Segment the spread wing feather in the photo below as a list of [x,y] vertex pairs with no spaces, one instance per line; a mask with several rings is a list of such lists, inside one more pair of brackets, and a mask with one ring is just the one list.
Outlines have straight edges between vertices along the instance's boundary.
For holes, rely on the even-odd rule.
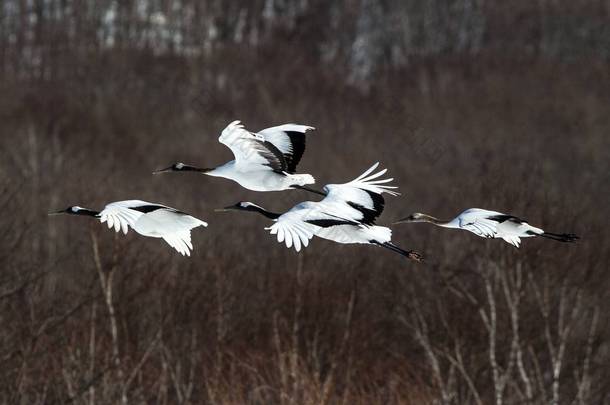
[[164,235],[163,238],[168,244],[184,256],[190,256],[191,251],[193,248],[191,241],[190,231],[183,231]]
[[264,229],[269,230],[271,234],[277,235],[277,239],[279,243],[284,242],[287,248],[294,247],[298,253],[302,247],[307,247],[310,239],[314,236],[315,230],[315,226],[303,222],[301,217],[303,213],[298,211],[289,211],[282,215],[281,215],[273,225]]
[[521,241],[520,237],[515,235],[508,235],[501,238],[504,240],[517,248],[519,248]]
[[106,222],[109,229],[114,228],[116,233],[122,230],[124,234],[127,234],[129,227],[133,227],[135,223],[144,213],[132,210],[118,202],[119,203],[110,203],[99,213],[101,223]]
[[114,228],[116,232],[122,230],[125,235],[130,227],[134,227],[137,221],[139,226],[146,221],[146,226],[153,227],[169,245],[183,255],[190,256],[190,252],[193,248],[190,231],[192,229],[199,226],[207,226],[207,223],[173,208],[138,200],[128,200],[108,204],[99,214],[101,223],[106,222],[110,229]]
[[[459,227],[474,233],[479,236],[489,238],[500,237],[502,233],[499,227],[508,223],[518,225],[523,224],[525,221],[514,216],[505,214],[495,211],[486,210],[477,208],[471,208],[459,215]],[[506,240],[517,247],[520,241],[513,240]]]
[[295,173],[297,166],[301,159],[306,147],[306,132],[314,130],[314,127],[296,124],[286,124],[264,129],[257,134],[263,136],[266,141],[272,144],[282,153],[287,165],[286,171],[289,173]]
[[354,180],[343,184],[330,184],[325,186],[324,189],[327,195],[322,202],[330,205],[334,205],[338,211],[342,212],[342,215],[350,219],[356,220],[364,224],[371,225],[382,212],[384,208],[385,202],[382,194],[385,193],[395,196],[400,194],[392,190],[398,187],[387,185],[385,184],[393,181],[394,178],[378,179],[387,172],[387,168],[373,173],[380,164],[377,162]]
[[161,232],[165,234],[170,234],[180,232],[189,231],[194,228],[200,226],[207,227],[207,223],[192,216],[172,209],[163,209],[146,214],[146,221],[154,221],[156,224],[156,228]]
[[498,223],[492,220],[485,218],[477,218],[468,221],[464,221],[460,220],[460,227],[464,229],[474,233],[479,236],[488,238],[492,238],[496,236],[497,232],[497,227]]
[[284,155],[274,144],[266,140],[263,135],[252,133],[246,130],[240,121],[233,121],[223,130],[219,138],[219,142],[229,147],[235,156],[236,166],[244,167],[259,166],[259,170],[264,167],[268,167],[272,170],[279,172],[285,172],[288,168]]

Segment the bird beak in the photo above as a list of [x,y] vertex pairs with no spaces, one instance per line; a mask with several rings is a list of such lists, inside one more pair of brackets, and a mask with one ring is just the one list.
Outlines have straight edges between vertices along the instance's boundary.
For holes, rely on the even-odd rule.
[[412,218],[410,217],[405,217],[407,218],[403,218],[394,222],[393,223],[393,224],[397,224],[411,222]]
[[171,166],[166,168],[153,171],[152,174],[158,174],[170,171],[173,169],[173,166]]
[[229,207],[219,208],[218,208],[213,211],[218,212],[226,212],[231,211],[235,208],[232,206],[227,206]]
[[60,210],[60,211],[49,212],[48,215],[51,216],[65,214],[65,211],[64,210]]

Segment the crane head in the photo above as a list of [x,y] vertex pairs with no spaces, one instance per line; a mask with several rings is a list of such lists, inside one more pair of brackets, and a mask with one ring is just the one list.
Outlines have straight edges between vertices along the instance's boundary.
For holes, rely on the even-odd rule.
[[393,223],[395,224],[402,223],[421,222],[426,217],[424,214],[418,213],[414,213],[406,217],[401,219]]
[[65,209],[53,212],[51,212],[47,215],[63,215],[61,214],[75,215],[96,216],[100,213],[98,211],[94,211],[89,209],[78,206],[71,206]]

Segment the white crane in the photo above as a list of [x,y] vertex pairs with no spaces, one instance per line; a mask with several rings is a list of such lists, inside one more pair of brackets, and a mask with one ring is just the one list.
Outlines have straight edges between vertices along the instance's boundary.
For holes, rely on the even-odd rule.
[[415,213],[394,223],[406,223],[425,222],[434,224],[442,227],[467,230],[481,237],[490,238],[500,238],[513,245],[518,248],[521,242],[520,238],[533,237],[540,236],[563,242],[574,242],[579,238],[573,234],[558,234],[547,232],[539,228],[529,225],[526,221],[514,216],[498,212],[476,208],[472,208],[466,210],[452,220],[448,221],[443,221],[431,216],[420,213]]
[[392,182],[393,178],[377,179],[386,173],[387,169],[371,174],[380,165],[376,163],[356,179],[344,184],[329,184],[324,187],[325,198],[318,202],[307,201],[298,204],[283,214],[274,213],[250,202],[241,202],[217,211],[238,210],[256,212],[276,222],[271,227],[265,228],[277,236],[278,243],[284,242],[288,248],[294,247],[297,252],[303,247],[307,247],[310,239],[314,236],[344,244],[372,244],[386,248],[416,261],[422,261],[421,255],[413,251],[406,251],[391,243],[391,229],[375,225],[375,219],[382,213],[384,206],[383,192],[396,196],[395,187],[382,184]]
[[246,130],[240,121],[232,121],[222,132],[219,138],[219,142],[229,147],[236,159],[215,168],[201,168],[181,163],[176,163],[167,168],[155,171],[154,174],[173,171],[178,172],[185,171],[198,172],[211,176],[227,178],[236,182],[246,189],[257,191],[278,191],[290,189],[303,189],[321,194],[305,185],[315,183],[314,177],[308,174],[295,174],[296,168],[305,150],[306,138],[305,133],[315,128],[296,124],[286,124],[265,129],[255,133]]
[[176,209],[162,205],[139,200],[128,200],[108,203],[101,212],[92,210],[78,206],[72,206],[60,211],[48,215],[66,214],[90,216],[99,219],[102,223],[106,222],[109,229],[114,228],[116,232],[122,231],[127,234],[129,226],[143,236],[162,238],[172,247],[183,255],[189,256],[193,247],[191,240],[191,229],[201,226],[207,227],[207,223]]

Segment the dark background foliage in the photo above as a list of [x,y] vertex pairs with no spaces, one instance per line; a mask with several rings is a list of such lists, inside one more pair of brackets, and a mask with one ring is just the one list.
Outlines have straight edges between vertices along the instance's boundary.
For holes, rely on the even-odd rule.
[[[0,225],[0,400],[5,403],[208,403],[595,404],[608,402],[608,307],[610,243],[608,234],[610,94],[610,8],[606,1],[564,1],[500,2],[473,0],[429,1],[174,1],[4,0],[0,5]],[[214,213],[212,209],[247,199],[279,212],[313,196],[303,192],[253,193],[225,180],[192,175],[151,176],[151,171],[177,161],[209,166],[226,162],[232,155],[216,138],[225,125],[238,118],[252,131],[290,121],[315,126],[299,171],[314,174],[319,184],[347,182],[378,160],[388,169],[403,195],[387,198],[382,225],[416,211],[447,218],[473,206],[513,213],[548,231],[578,233],[582,238],[576,246],[531,238],[518,250],[505,243],[423,225],[395,226],[394,242],[427,255],[423,265],[369,246],[343,246],[315,238],[301,255],[284,248],[262,229],[269,222],[258,216]],[[194,256],[185,259],[160,241],[131,233],[118,237],[98,223],[81,218],[47,217],[47,212],[75,204],[99,209],[108,202],[134,198],[169,204],[210,222],[209,228],[194,230]]]

